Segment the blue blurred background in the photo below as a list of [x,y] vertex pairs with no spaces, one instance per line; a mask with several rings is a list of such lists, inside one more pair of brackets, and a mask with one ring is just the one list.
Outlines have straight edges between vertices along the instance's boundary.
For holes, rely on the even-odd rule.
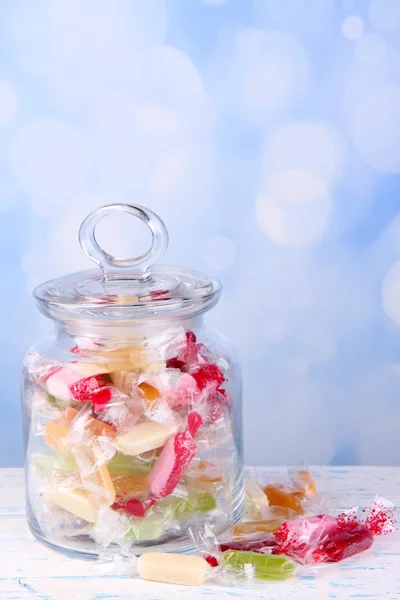
[[[27,347],[52,325],[36,311],[31,295],[33,287],[44,280],[91,266],[79,248],[77,233],[80,222],[93,209],[108,202],[133,201],[150,207],[164,217],[172,240],[164,262],[200,269],[219,277],[224,283],[224,297],[209,316],[209,323],[228,334],[240,350],[244,364],[245,442],[247,464],[323,463],[400,464],[400,0],[41,0],[3,0],[0,4],[0,245],[2,330],[0,340],[0,466],[22,465],[18,379],[19,362]],[[99,233],[107,249],[129,256],[146,246],[146,233],[129,220],[128,224],[110,219]]]

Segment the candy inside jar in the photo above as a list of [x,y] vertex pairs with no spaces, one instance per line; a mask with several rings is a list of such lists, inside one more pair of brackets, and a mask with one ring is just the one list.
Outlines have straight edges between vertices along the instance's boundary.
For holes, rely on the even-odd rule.
[[[241,426],[241,389],[238,363],[227,341],[205,327],[202,315],[217,302],[221,289],[219,282],[202,274],[169,267],[150,267],[167,247],[167,233],[163,222],[152,212],[137,206],[115,205],[96,210],[81,224],[80,237],[82,248],[103,269],[78,273],[45,283],[34,291],[40,311],[56,321],[56,336],[29,350],[24,361],[23,376],[27,453],[26,465],[28,522],[33,533],[44,542],[58,549],[86,556],[96,555],[104,550],[132,549],[138,553],[150,547],[171,551],[187,551],[194,546],[187,529],[207,522],[219,536],[229,529],[242,517],[244,501]],[[98,220],[113,211],[124,211],[143,219],[152,231],[153,245],[147,253],[137,259],[117,259],[104,252],[97,244],[94,231]]]

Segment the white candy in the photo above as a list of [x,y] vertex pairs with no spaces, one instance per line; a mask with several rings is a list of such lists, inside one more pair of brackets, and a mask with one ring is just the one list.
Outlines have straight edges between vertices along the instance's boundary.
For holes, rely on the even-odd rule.
[[87,493],[79,489],[61,488],[56,492],[50,492],[43,494],[43,498],[47,502],[53,503],[71,513],[82,519],[92,523],[96,521],[98,510],[94,503],[92,502]]
[[138,559],[137,564],[139,575],[144,579],[161,582],[184,585],[200,585],[205,582],[210,572],[211,568],[205,559],[199,556],[184,555],[169,553],[150,552],[142,554]]
[[165,444],[174,432],[174,431],[159,423],[151,421],[148,421],[135,426],[128,433],[116,437],[116,447],[123,453],[133,456],[164,446]]
[[246,502],[246,514],[251,518],[256,520],[258,519],[262,519],[266,516],[268,509],[269,501],[267,496],[258,484],[254,481],[246,479],[244,483],[245,488]]

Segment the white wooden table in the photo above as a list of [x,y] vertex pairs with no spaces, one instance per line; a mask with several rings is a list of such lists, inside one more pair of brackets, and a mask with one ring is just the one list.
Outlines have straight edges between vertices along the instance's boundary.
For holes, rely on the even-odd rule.
[[[26,526],[24,515],[24,494],[23,473],[21,469],[0,469],[0,600],[116,600],[120,599],[171,600],[181,599],[194,600],[204,597],[229,598],[288,600],[320,600],[337,599],[400,600],[400,534],[393,534],[376,542],[370,551],[334,566],[330,566],[320,571],[316,575],[306,574],[286,583],[268,583],[235,587],[225,587],[208,585],[198,588],[189,588],[149,582],[123,577],[100,577],[96,571],[94,563],[68,558],[46,547],[33,539]],[[348,508],[354,505],[369,506],[375,494],[380,494],[400,506],[400,467],[313,467],[312,472],[321,491],[336,497],[341,507]],[[286,473],[284,468],[250,468],[247,475],[264,481],[276,479]]]

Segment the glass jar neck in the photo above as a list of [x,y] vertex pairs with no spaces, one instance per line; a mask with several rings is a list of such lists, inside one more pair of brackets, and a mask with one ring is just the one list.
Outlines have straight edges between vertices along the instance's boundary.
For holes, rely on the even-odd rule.
[[154,337],[164,331],[171,328],[182,327],[186,330],[200,329],[204,326],[203,315],[196,315],[195,317],[179,319],[157,320],[146,320],[133,322],[105,323],[83,322],[84,321],[59,322],[57,325],[57,334],[58,338],[70,338],[84,340],[89,342],[121,344],[122,345]]

